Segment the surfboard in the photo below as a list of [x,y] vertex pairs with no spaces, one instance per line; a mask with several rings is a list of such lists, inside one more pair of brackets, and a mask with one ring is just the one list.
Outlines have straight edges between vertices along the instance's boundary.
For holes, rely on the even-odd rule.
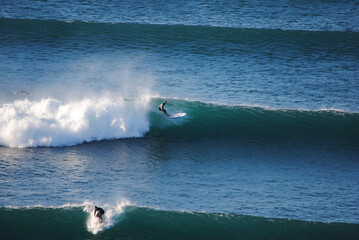
[[175,113],[177,114],[170,115],[169,118],[178,118],[186,116],[186,113]]
[[91,214],[87,222],[87,226],[88,230],[94,234],[97,234],[97,232],[105,230],[104,229],[104,224],[105,218],[101,223],[99,218],[94,216]]

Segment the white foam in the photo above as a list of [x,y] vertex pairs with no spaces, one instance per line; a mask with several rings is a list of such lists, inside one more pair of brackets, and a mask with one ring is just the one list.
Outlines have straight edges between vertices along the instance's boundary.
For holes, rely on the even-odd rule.
[[120,99],[116,99],[107,96],[98,98],[87,98],[65,102],[51,98],[43,99],[38,101],[20,100],[10,103],[0,105],[0,145],[23,148],[25,147],[48,146],[66,146],[75,145],[86,141],[135,137],[142,137],[149,129],[149,121],[148,116],[150,97],[145,97],[136,101],[131,101]]
[[109,228],[120,221],[120,216],[124,213],[125,207],[131,205],[131,203],[130,202],[126,200],[122,200],[121,202],[114,206],[106,205],[104,207],[105,213],[103,216],[103,223],[100,223],[99,219],[94,216],[94,213],[93,204],[88,204],[84,206],[84,211],[88,212],[89,214],[87,221],[87,228],[91,233],[96,234],[99,232]]

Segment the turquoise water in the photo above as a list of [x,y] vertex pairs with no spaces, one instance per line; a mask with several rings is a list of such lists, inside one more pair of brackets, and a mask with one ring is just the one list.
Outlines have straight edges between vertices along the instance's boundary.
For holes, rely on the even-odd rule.
[[272,29],[246,29],[200,26],[154,25],[110,23],[58,22],[59,21],[1,19],[1,50],[2,62],[0,69],[5,73],[2,77],[2,96],[6,99],[13,97],[14,89],[24,88],[33,95],[33,99],[48,97],[64,98],[64,95],[91,96],[95,92],[110,92],[120,98],[138,98],[145,94],[152,96],[178,98],[233,105],[263,106],[272,108],[321,109],[339,109],[349,111],[358,111],[358,82],[353,80],[358,78],[359,32],[296,31]]
[[[358,233],[358,228],[356,224],[327,223],[307,222],[295,220],[263,218],[230,214],[221,214],[163,211],[139,207],[132,207],[128,206],[118,221],[118,223],[111,228],[94,235],[87,231],[85,223],[88,215],[79,207],[65,207],[61,209],[48,208],[16,209],[1,209],[1,214],[7,216],[7,220],[1,219],[1,223],[9,225],[10,231],[5,231],[2,236],[6,238],[27,239],[31,238],[40,239],[44,239],[48,238],[55,239],[158,239],[256,239],[354,239]],[[33,224],[33,218],[36,218],[37,224]],[[8,232],[15,233],[8,236]],[[23,233],[28,233],[25,237]]]
[[[7,239],[310,239],[355,239],[359,231],[359,103],[359,34],[358,1],[222,1],[1,1],[0,13],[0,213],[2,238]],[[94,204],[105,208],[105,224],[98,229],[92,214]],[[168,102],[167,111],[171,114],[185,112],[186,117],[167,119],[157,108],[165,98]],[[34,224],[34,217],[41,224]]]

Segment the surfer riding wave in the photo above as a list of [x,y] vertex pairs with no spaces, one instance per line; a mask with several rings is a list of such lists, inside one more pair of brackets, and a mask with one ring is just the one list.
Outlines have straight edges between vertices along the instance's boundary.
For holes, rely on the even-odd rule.
[[105,212],[102,208],[95,206],[94,207],[94,216],[99,218],[101,223],[103,222],[103,217],[101,216],[103,216]]
[[167,103],[166,99],[165,101],[160,104],[159,107],[159,109],[161,112],[165,112],[164,113],[167,117],[170,116],[164,108]]

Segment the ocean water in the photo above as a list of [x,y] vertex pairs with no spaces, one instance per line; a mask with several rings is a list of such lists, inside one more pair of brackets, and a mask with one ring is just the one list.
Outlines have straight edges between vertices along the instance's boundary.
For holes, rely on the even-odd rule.
[[[101,1],[1,0],[0,5],[0,223],[1,239],[358,239],[359,233],[359,1],[225,1],[161,1]],[[94,204],[106,210],[103,226],[97,223],[92,211]],[[157,109],[165,98],[168,102],[166,109],[170,114],[187,113],[182,118],[168,118]]]

